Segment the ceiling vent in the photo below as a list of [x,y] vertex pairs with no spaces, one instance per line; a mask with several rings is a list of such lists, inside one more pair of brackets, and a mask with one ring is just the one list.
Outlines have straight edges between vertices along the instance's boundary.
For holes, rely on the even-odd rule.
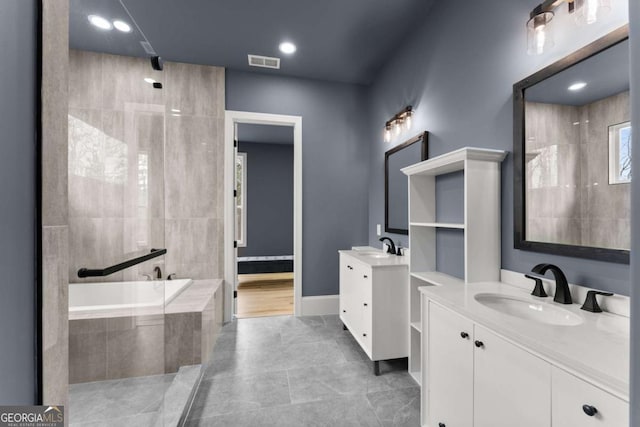
[[248,57],[248,62],[250,66],[275,69],[280,69],[280,58],[262,56],[249,54]]

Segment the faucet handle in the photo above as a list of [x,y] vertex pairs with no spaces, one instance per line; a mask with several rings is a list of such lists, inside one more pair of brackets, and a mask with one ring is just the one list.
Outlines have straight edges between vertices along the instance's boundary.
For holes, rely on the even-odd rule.
[[603,311],[602,310],[597,302],[596,295],[608,296],[612,296],[615,294],[608,292],[604,292],[591,290],[587,292],[587,296],[583,305],[581,308],[583,310],[595,313],[599,313]]
[[545,297],[549,296],[547,295],[543,286],[542,280],[540,278],[525,274],[525,277],[531,279],[535,281],[535,285],[534,289],[531,294],[531,295],[539,297]]
[[176,275],[176,273],[172,273],[167,276],[167,280],[173,280]]

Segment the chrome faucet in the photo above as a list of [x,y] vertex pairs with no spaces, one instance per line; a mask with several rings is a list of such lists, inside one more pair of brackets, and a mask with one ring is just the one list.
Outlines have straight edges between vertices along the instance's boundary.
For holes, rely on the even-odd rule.
[[543,276],[549,269],[553,273],[556,283],[556,287],[554,301],[563,304],[571,304],[573,303],[570,291],[566,277],[560,268],[551,264],[542,263],[533,267],[532,272]]
[[388,237],[383,237],[378,240],[381,242],[385,242],[383,241],[388,240],[389,244],[388,245],[387,253],[396,255],[396,248],[394,243],[392,239]]
[[160,267],[161,266],[155,266],[154,271],[154,273],[156,277],[158,280],[162,279],[162,271]]

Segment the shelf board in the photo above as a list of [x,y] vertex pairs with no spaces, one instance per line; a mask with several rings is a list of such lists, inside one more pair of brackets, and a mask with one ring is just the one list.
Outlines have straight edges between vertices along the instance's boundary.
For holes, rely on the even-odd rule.
[[409,373],[419,386],[421,385],[421,381],[420,376],[421,378],[420,371],[409,371]]
[[430,272],[411,272],[410,276],[421,280],[433,285],[440,286],[452,286],[464,285],[465,281],[459,278],[443,273],[432,271]]
[[420,321],[416,321],[418,322],[411,322],[411,327],[420,333],[422,333],[422,325]]
[[465,147],[415,164],[401,169],[403,173],[409,176],[414,175],[424,175],[435,176],[457,171],[464,169],[466,160],[475,160],[497,162],[502,162],[506,156],[507,151],[470,147]]
[[465,225],[460,223],[448,223],[428,222],[412,222],[411,221],[410,226],[423,227],[445,228],[458,229],[465,229]]

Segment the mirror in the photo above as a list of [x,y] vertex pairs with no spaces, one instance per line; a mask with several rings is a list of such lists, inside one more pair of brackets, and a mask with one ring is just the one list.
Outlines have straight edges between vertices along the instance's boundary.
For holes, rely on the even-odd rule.
[[514,85],[514,106],[515,248],[622,263],[629,263],[630,232],[631,134],[629,88],[629,44],[627,27],[623,27],[569,56]]
[[408,166],[427,159],[428,155],[428,132],[423,132],[415,137],[389,150],[385,154],[385,232],[408,235],[408,177],[401,172],[401,169]]

